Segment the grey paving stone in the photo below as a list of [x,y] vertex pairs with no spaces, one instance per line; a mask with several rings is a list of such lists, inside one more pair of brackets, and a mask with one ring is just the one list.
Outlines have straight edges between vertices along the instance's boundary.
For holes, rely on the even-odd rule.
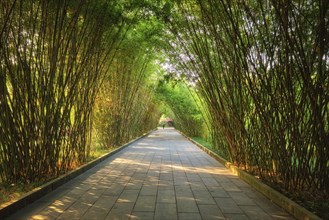
[[213,197],[230,197],[227,191],[225,191],[223,187],[207,187],[209,192],[210,192]]
[[258,206],[240,206],[240,207],[244,212],[250,219],[271,219],[271,217],[266,213]]
[[167,189],[163,190],[159,189],[158,192],[157,199],[157,203],[176,203],[175,196],[175,191],[171,189]]
[[157,185],[159,181],[159,177],[157,176],[146,176],[148,177],[144,180],[143,185],[147,185],[152,186]]
[[209,187],[213,187],[220,186],[220,185],[216,180],[216,179],[212,177],[208,177],[206,178],[202,178],[203,183],[204,181],[205,186]]
[[243,192],[228,192],[228,193],[233,200],[235,201],[237,205],[255,205],[255,203]]
[[124,190],[119,197],[117,201],[118,202],[125,203],[123,202],[128,203],[135,203],[139,194],[139,191],[141,190]]
[[194,212],[199,212],[196,201],[195,201],[193,197],[188,196],[184,197],[185,196],[181,196],[176,198],[177,204],[177,209],[179,213],[183,212],[187,213]]
[[96,219],[94,220],[104,219],[110,210],[106,209],[93,206],[90,208],[89,208],[81,218],[82,219]]
[[235,202],[232,198],[215,198],[216,202],[223,213],[243,213],[243,212]]
[[154,212],[155,208],[156,200],[156,196],[144,196],[140,195],[138,198],[134,208],[134,212]]
[[125,190],[137,190],[135,189],[140,190],[142,188],[143,184],[143,182],[141,181],[131,181],[133,182],[129,182],[125,187]]
[[160,180],[164,180],[171,181],[172,183],[173,179],[173,174],[171,173],[160,173]]
[[123,185],[115,183],[115,184],[110,185],[109,188],[108,188],[102,193],[105,195],[119,196],[121,194],[125,187],[125,185]]
[[196,212],[198,213],[178,213],[178,219],[181,220],[202,220],[200,213]]
[[188,177],[182,176],[176,176],[178,177],[174,177],[174,185],[185,185],[190,184],[190,183],[187,178]]
[[174,185],[173,181],[163,180],[159,180],[158,185],[158,189],[161,190],[172,190],[174,189]]
[[210,192],[207,190],[195,190],[197,191],[193,191],[193,193],[197,203],[200,204],[216,204],[216,203]]
[[191,190],[189,185],[185,186],[186,185],[177,185],[179,186],[175,186],[175,190],[176,196],[177,198],[182,196],[185,197],[189,197],[194,199],[193,193],[192,190]]
[[117,199],[117,197],[115,196],[101,195],[97,201],[93,204],[93,207],[104,209],[109,211],[113,206],[115,203]]
[[82,195],[79,199],[80,201],[85,203],[92,204],[96,201],[105,190],[103,189],[91,189],[89,190]]
[[188,180],[192,182],[200,182],[202,181],[201,177],[197,174],[196,174],[194,170],[190,168],[188,171],[188,173],[186,175]]
[[220,175],[217,175],[214,177],[218,183],[231,183],[230,177],[232,177],[232,176],[231,172],[230,174],[228,170],[224,170],[221,174],[220,172]]
[[79,200],[76,202],[71,206],[67,209],[61,214],[59,216],[57,219],[64,219],[62,220],[69,219],[74,219],[81,218],[84,214],[92,205]]
[[230,220],[251,220],[244,214],[233,214],[227,213],[229,214],[225,214],[225,219]]
[[159,171],[151,170],[149,170],[147,174],[148,177],[159,177],[160,173]]
[[157,203],[155,213],[154,219],[157,220],[174,220],[178,218],[176,207],[176,204],[164,203]]
[[[146,179],[147,177],[146,172],[145,174],[143,173],[138,173],[136,172],[132,177],[131,179],[134,181],[138,180],[142,181]],[[148,171],[148,168],[147,169]]]
[[221,185],[226,191],[231,192],[241,192],[241,189],[238,187],[232,182],[222,182]]
[[198,205],[202,218],[208,220],[212,220],[225,219],[224,216],[220,210],[217,205]]
[[125,220],[130,218],[134,205],[134,203],[130,202],[127,202],[123,203],[116,203],[108,214],[105,219],[110,220]]
[[[206,168],[202,168],[202,170],[206,171],[205,172],[200,172],[199,175],[203,181],[207,179],[212,179],[212,174],[208,172],[207,173],[207,169]],[[201,165],[196,165],[196,167],[199,167],[203,165]],[[217,181],[216,184],[217,185],[218,185]],[[212,170],[211,168],[210,170]]]
[[154,212],[135,212],[135,211],[131,214],[131,218],[129,219],[134,220],[153,220],[154,218]]
[[66,210],[73,204],[77,201],[75,200],[70,198],[64,197],[56,200],[45,208],[42,212],[52,213],[50,214],[56,216],[62,213]]
[[155,196],[157,195],[158,187],[157,185],[143,185],[141,190],[140,193],[141,196],[150,196],[155,195]]
[[207,188],[203,182],[201,181],[196,182],[198,181],[191,181],[190,185],[193,192],[194,191],[206,190],[205,191],[207,190]]
[[81,197],[84,193],[88,191],[91,187],[92,186],[88,185],[83,184],[85,185],[80,185],[75,187],[71,190],[67,192],[66,196],[68,196],[68,197],[77,199]]

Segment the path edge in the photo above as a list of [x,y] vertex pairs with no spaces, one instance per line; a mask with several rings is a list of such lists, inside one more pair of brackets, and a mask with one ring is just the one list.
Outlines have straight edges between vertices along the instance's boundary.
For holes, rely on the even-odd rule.
[[321,218],[300,205],[293,201],[287,197],[259,180],[252,175],[242,170],[235,166],[230,162],[220,156],[211,150],[205,147],[201,144],[186,135],[180,131],[176,129],[178,132],[205,152],[212,157],[222,164],[234,174],[247,183],[259,192],[261,193],[273,202],[285,210],[293,216],[298,219],[303,220],[323,220]]
[[140,136],[105,154],[79,167],[60,176],[55,179],[48,182],[40,186],[35,188],[29,192],[14,200],[0,205],[0,219],[4,219],[15,213],[20,210],[49,193],[76,177],[88,170],[115,154],[137,141],[148,135],[158,129],[157,128],[145,133]]

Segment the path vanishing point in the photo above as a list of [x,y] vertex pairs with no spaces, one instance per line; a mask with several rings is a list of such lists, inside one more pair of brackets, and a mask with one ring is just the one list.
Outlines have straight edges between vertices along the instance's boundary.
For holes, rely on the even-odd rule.
[[151,133],[147,136],[133,143],[86,172],[73,179],[67,183],[11,216],[7,219],[106,219],[113,220],[134,219],[150,220],[148,219],[172,220],[177,219],[181,220],[244,219],[275,219],[282,220],[295,219],[286,212],[277,206],[236,176],[232,174],[222,165],[185,138],[175,130],[171,128],[160,129]]

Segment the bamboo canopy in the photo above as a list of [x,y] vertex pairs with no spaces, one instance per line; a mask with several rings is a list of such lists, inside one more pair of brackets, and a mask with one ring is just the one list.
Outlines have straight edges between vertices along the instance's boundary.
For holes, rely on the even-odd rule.
[[210,142],[214,149],[237,166],[257,176],[266,183],[302,201],[320,201],[328,199],[329,185],[329,29],[328,0],[311,1],[255,0],[200,0],[142,1],[134,2],[122,0],[112,1],[102,0],[46,1],[0,0],[0,180],[3,185],[42,183],[62,174],[86,162],[93,152],[112,149],[158,126],[160,115],[167,114],[166,124],[174,122],[175,127],[191,137],[200,137]]

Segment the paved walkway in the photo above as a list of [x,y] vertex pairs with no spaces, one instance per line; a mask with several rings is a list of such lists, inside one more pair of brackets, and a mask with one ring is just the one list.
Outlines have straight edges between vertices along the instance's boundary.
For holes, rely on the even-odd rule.
[[112,220],[121,219],[176,219],[185,220],[201,219],[205,220],[218,219],[293,219],[291,216],[265,198],[236,176],[232,175],[227,169],[183,137],[176,131],[172,129],[159,129],[148,136],[136,142],[85,173],[81,175],[12,216],[9,219],[108,219]]

